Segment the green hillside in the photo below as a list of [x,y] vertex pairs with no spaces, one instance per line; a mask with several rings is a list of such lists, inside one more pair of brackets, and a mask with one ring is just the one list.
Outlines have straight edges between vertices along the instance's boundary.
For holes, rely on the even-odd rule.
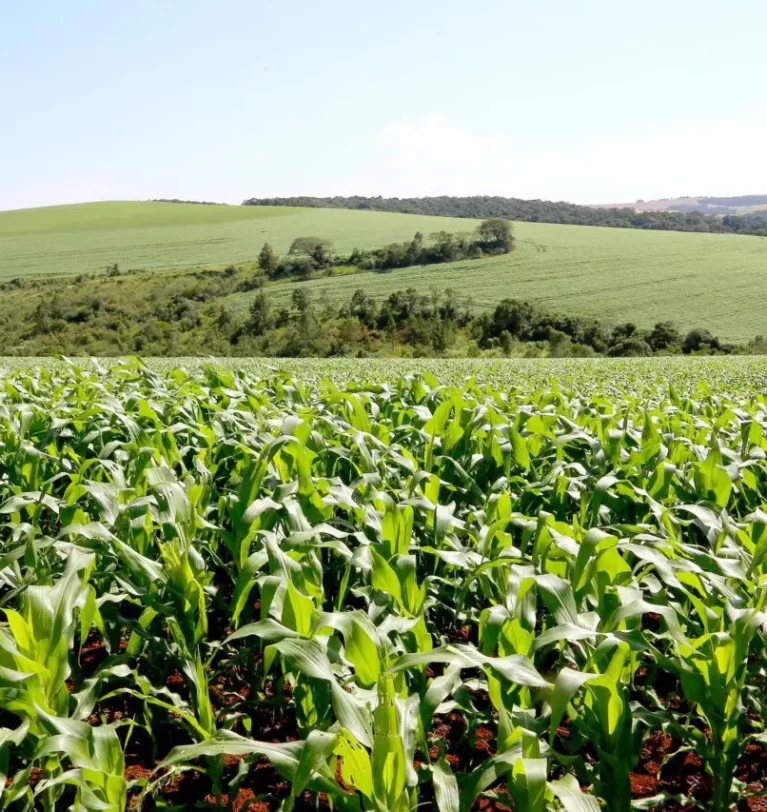
[[[767,239],[749,236],[712,235],[528,223],[516,223],[517,248],[512,254],[488,259],[402,269],[382,274],[370,273],[318,279],[303,283],[317,296],[326,296],[335,302],[347,301],[357,287],[378,298],[410,286],[424,292],[452,288],[462,296],[471,297],[478,309],[492,307],[505,297],[534,301],[552,310],[590,316],[614,323],[630,320],[643,327],[664,320],[674,320],[683,330],[703,326],[727,341],[742,341],[767,331]],[[288,301],[296,282],[283,282],[269,287],[274,302]],[[241,293],[228,299],[234,312],[244,312],[253,296]]]
[[37,275],[65,275],[96,272],[117,262],[123,269],[157,270],[245,261],[254,258],[265,241],[271,242],[278,251],[286,251],[294,237],[319,235],[333,240],[336,250],[349,251],[356,246],[369,247],[411,238],[418,228],[426,233],[444,228],[455,231],[471,230],[476,223],[470,220],[391,213],[274,207],[228,206],[144,202],[104,202],[0,212],[0,280]]
[[[591,316],[613,323],[630,320],[644,327],[669,318],[683,329],[704,326],[727,341],[741,341],[767,331],[767,283],[767,240],[751,236],[719,235],[526,223],[516,223],[517,248],[510,256],[397,270],[387,273],[321,278],[303,283],[317,296],[323,295],[338,303],[348,301],[356,287],[378,297],[412,286],[423,292],[450,288],[473,300],[477,309],[492,307],[505,296],[534,301],[552,310]],[[109,202],[0,212],[0,280],[38,275],[68,275],[97,272],[116,262],[124,269],[176,269],[252,260],[266,240],[283,253],[295,237],[313,235],[330,238],[339,252],[408,239],[418,230],[426,234],[441,229],[458,232],[473,230],[476,220],[356,210],[128,202]],[[281,282],[267,287],[274,304],[288,300],[296,282]],[[240,293],[225,301],[234,313],[244,313],[254,294]]]

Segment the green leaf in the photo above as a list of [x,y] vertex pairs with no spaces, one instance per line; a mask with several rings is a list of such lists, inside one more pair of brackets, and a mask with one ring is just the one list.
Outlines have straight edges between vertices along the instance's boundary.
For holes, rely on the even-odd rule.
[[442,757],[431,765],[434,785],[435,798],[439,812],[460,812],[460,796],[457,780],[446,760]]
[[288,780],[293,780],[298,771],[302,754],[306,743],[302,741],[298,741],[279,744],[250,740],[228,730],[218,730],[214,736],[197,744],[176,746],[157,768],[160,769],[182,764],[188,764],[203,756],[221,756],[225,755],[240,756],[257,755],[266,757],[279,772]]
[[560,802],[565,812],[600,812],[600,806],[595,798],[582,792],[576,778],[571,775],[567,775],[560,779],[548,782],[548,788]]
[[389,563],[371,545],[370,550],[372,557],[372,576],[371,581],[374,588],[393,597],[398,606],[403,607],[402,587],[395,571]]
[[515,428],[510,429],[510,435],[512,450],[512,455],[515,463],[526,471],[530,469],[531,465],[531,461],[526,440]]
[[373,793],[373,778],[370,757],[366,749],[346,730],[343,728],[336,742],[335,752],[341,760],[340,769],[342,779],[345,784],[359,791],[368,799],[372,799]]

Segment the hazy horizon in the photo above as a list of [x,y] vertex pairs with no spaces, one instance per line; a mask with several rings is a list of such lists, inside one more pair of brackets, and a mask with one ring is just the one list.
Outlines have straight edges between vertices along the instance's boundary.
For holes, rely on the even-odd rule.
[[398,196],[487,195],[602,204],[702,195],[734,196],[767,192],[767,168],[752,159],[750,146],[767,127],[767,110],[758,101],[767,60],[760,40],[767,27],[767,4],[748,0],[724,14],[720,3],[650,0],[639,8],[598,0],[577,8],[562,0],[535,5],[493,0],[480,6],[454,0],[425,0],[417,5],[397,0],[378,8],[343,0],[322,7],[300,0],[289,8],[278,2],[171,0],[162,4],[141,0],[127,7],[80,0],[64,7],[50,0],[6,8],[0,57],[6,115],[0,137],[0,204],[2,210],[91,201],[173,198],[239,203],[247,197],[362,195]]
[[[45,208],[53,208],[61,206],[83,205],[91,203],[121,203],[144,202],[171,202],[175,201],[190,204],[241,205],[246,198],[234,201],[224,201],[197,199],[185,199],[170,197],[160,198],[116,198],[97,200],[76,200],[60,202],[55,202],[36,205],[0,208],[0,212]],[[559,202],[574,203],[587,206],[592,205],[597,206],[629,204],[641,202],[648,203],[658,200],[672,199],[672,195],[667,198],[615,201],[592,201],[584,204],[579,201],[546,199],[542,198],[524,198],[531,200],[541,199],[551,202]],[[745,197],[763,193],[757,192],[748,192],[741,194],[728,195],[718,194],[694,195],[674,195],[673,198],[695,197]],[[294,195],[270,195],[265,197],[332,197],[335,195],[313,194],[300,194]],[[407,198],[432,197],[432,195],[394,195],[381,196],[389,198]],[[482,192],[474,194],[470,193],[459,197],[481,197],[485,196]],[[347,195],[337,195],[344,197],[354,197],[354,193]],[[516,196],[510,195],[497,195],[511,198]],[[373,194],[364,196],[371,197],[378,196]],[[452,196],[448,193],[444,196]]]

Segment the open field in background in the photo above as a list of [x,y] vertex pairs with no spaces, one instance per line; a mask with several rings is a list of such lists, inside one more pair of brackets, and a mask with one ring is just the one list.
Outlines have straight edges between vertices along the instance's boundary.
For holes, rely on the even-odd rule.
[[[335,278],[320,278],[304,283],[316,296],[325,295],[335,302],[348,301],[357,287],[378,298],[411,286],[424,293],[451,288],[464,297],[471,297],[477,309],[490,309],[505,297],[535,302],[551,310],[595,317],[609,323],[630,321],[647,328],[659,321],[671,320],[684,330],[702,326],[726,341],[742,341],[767,331],[767,239],[747,236],[717,235],[528,223],[514,223],[517,246],[512,254],[475,261],[400,269],[385,274],[367,273]],[[269,294],[275,302],[287,302],[296,283],[288,281],[269,286]],[[234,312],[245,312],[253,296],[241,293],[228,299]]]
[[731,214],[744,214],[763,211],[767,210],[767,195],[750,195],[726,198],[710,197],[685,197],[650,200],[641,200],[623,203],[597,204],[592,204],[591,208],[629,208],[639,212],[664,211],[700,211],[704,213]]
[[106,266],[118,263],[123,270],[136,269],[152,270],[223,264],[254,259],[266,240],[279,252],[286,252],[295,236],[322,236],[332,240],[336,250],[347,252],[358,246],[366,248],[409,239],[419,229],[426,233],[438,230],[471,231],[477,224],[472,220],[377,212],[272,207],[222,206],[137,202],[107,202],[4,212],[0,212],[0,280],[37,275],[72,275],[102,271]]
[[[767,240],[757,237],[522,223],[514,224],[518,248],[510,255],[482,260],[396,270],[385,274],[360,274],[312,280],[304,284],[316,295],[345,303],[359,286],[378,298],[411,286],[424,293],[452,288],[462,297],[471,297],[477,309],[493,308],[504,297],[534,301],[551,310],[596,317],[610,324],[630,320],[645,328],[661,320],[674,320],[682,330],[703,326],[726,341],[746,340],[766,331],[767,289]],[[215,266],[254,259],[265,240],[283,253],[297,235],[329,237],[340,252],[410,239],[417,229],[427,234],[440,229],[461,232],[473,230],[476,220],[363,211],[146,203],[99,203],[0,213],[0,280],[39,274],[69,275],[100,271],[117,261],[123,270],[142,268],[147,270]],[[270,284],[267,291],[276,304],[288,301],[296,282]],[[233,313],[244,314],[253,296],[247,292],[225,300]]]

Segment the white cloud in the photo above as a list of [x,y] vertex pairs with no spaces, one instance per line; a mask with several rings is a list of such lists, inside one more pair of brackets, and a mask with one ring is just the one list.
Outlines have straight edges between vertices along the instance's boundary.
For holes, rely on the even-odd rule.
[[402,120],[386,127],[377,139],[377,145],[392,164],[397,166],[460,164],[483,164],[490,153],[497,152],[502,143],[496,135],[473,132],[451,122],[443,114],[428,114],[416,119]]

